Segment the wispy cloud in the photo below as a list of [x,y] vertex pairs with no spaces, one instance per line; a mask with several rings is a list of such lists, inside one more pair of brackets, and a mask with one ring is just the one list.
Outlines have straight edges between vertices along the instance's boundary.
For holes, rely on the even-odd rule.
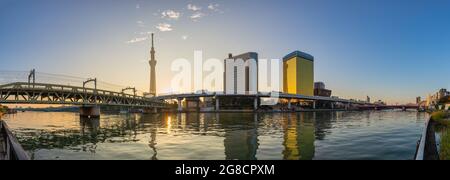
[[208,9],[214,11],[218,11],[219,4],[209,4],[208,7]]
[[205,16],[205,14],[200,12],[197,12],[190,16],[190,17],[193,21],[197,21],[201,18]]
[[168,10],[164,11],[160,14],[162,14],[162,18],[166,18],[176,20],[180,18],[181,14],[182,13],[171,10]]
[[136,9],[140,9],[140,4],[136,4]]
[[149,35],[155,32],[149,31],[147,32],[140,32],[135,34],[144,35]]
[[180,38],[182,38],[182,40],[186,40],[190,37],[186,36],[188,35],[184,35]]
[[166,23],[161,23],[156,26],[156,27],[159,31],[164,32],[172,31],[173,29],[171,25]]
[[140,21],[136,21],[137,25],[140,27],[145,27],[145,23],[144,22],[139,20]]
[[125,42],[127,44],[131,44],[140,42],[145,41],[149,38],[147,37],[138,37],[140,38],[135,38]]
[[202,8],[198,6],[192,4],[188,4],[187,8],[189,9],[187,10],[198,11],[202,9]]

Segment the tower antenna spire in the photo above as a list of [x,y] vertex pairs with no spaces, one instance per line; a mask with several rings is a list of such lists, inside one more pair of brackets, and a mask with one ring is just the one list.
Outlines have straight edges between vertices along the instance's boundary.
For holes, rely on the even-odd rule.
[[152,45],[152,49],[154,46],[154,33],[151,33]]
[[150,84],[149,93],[154,96],[156,96],[156,66],[157,62],[155,58],[154,38],[154,33],[151,33],[151,37],[152,45],[150,52],[150,58],[149,62],[150,66]]

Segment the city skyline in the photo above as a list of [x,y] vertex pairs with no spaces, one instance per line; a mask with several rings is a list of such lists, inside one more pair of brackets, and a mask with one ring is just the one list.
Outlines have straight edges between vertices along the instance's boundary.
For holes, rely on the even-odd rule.
[[[380,3],[376,1],[359,2],[355,1],[346,1],[342,4],[332,1],[285,1],[286,3],[267,1],[204,1],[167,2],[163,1],[104,1],[100,2],[82,1],[75,3],[68,1],[16,1],[0,0],[0,42],[0,56],[3,65],[0,70],[27,70],[35,68],[43,72],[72,75],[80,77],[97,77],[103,81],[126,85],[135,85],[139,89],[148,89],[149,73],[148,63],[150,46],[150,32],[156,33],[157,61],[156,71],[158,93],[170,91],[170,78],[177,73],[163,69],[178,57],[193,60],[194,50],[203,50],[204,59],[213,58],[223,59],[230,53],[258,52],[261,58],[281,60],[284,55],[295,50],[301,50],[312,54],[315,58],[315,81],[324,81],[335,95],[346,98],[363,99],[368,95],[375,101],[380,99],[392,104],[414,102],[416,96],[424,96],[441,88],[450,88],[449,82],[446,78],[448,74],[450,52],[444,50],[450,48],[450,26],[445,23],[450,14],[446,10],[450,6],[450,2],[442,1],[435,3],[400,1]],[[414,10],[415,20],[408,20]],[[250,7],[254,8],[250,13],[244,10]]]

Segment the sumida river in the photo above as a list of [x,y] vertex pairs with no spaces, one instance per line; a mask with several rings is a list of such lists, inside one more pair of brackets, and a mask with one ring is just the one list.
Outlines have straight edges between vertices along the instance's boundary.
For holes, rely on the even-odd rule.
[[81,119],[77,113],[57,112],[21,112],[17,114],[3,117],[16,135],[23,146],[33,159],[128,159],[151,160],[221,160],[225,159],[252,160],[309,160],[313,159],[338,160],[355,159],[359,160],[398,159],[407,160],[412,159],[426,119],[428,114],[411,111],[362,111],[360,112],[312,112],[279,114],[281,113],[255,114],[251,113],[167,114],[143,115],[139,114],[119,115],[102,114],[101,119]]

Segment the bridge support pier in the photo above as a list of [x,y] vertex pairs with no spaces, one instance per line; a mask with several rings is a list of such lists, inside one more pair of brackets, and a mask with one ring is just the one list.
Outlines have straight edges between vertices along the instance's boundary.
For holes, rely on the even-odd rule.
[[334,109],[334,104],[335,103],[331,102],[331,109]]
[[254,99],[254,111],[258,110],[258,97],[257,97],[255,98]]
[[186,98],[185,100],[186,104],[185,111],[188,112],[200,112],[200,104],[201,102],[200,98],[196,97],[192,98]]
[[98,106],[83,106],[81,107],[80,108],[80,115],[81,117],[94,118],[99,118],[100,116],[100,107]]
[[216,95],[215,100],[215,110],[218,111],[220,110],[220,102],[218,97]]
[[288,109],[291,110],[292,109],[291,100],[292,99],[288,99]]
[[312,104],[312,108],[315,109],[316,109],[316,101],[313,101]]
[[154,107],[155,108],[144,108],[144,114],[157,114],[158,112],[158,108]]
[[182,101],[183,99],[182,98],[178,98],[177,100],[178,106],[177,110],[178,112],[182,112],[183,110]]
[[199,98],[196,102],[196,112],[200,112],[201,108],[200,107],[200,102],[201,102]]

